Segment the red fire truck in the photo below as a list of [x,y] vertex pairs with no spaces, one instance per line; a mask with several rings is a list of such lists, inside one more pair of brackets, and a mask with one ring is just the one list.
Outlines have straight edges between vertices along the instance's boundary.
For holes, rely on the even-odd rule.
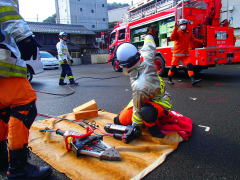
[[[221,0],[143,0],[131,7],[128,12],[128,22],[124,23],[118,24],[110,34],[109,43],[109,63],[112,64],[115,71],[121,71],[121,69],[118,65],[114,53],[118,45],[124,42],[130,42],[137,46],[140,49],[143,45],[143,41],[148,27],[152,24],[158,25],[158,35],[155,39],[156,45],[157,45],[155,63],[160,75],[163,75],[170,66],[172,55],[173,43],[170,39],[171,31],[172,33],[176,21],[182,18],[187,19],[190,23],[188,25],[192,31],[195,38],[202,39],[204,42],[204,47],[202,44],[192,43],[190,49],[190,55],[191,61],[195,68],[195,71],[200,71],[217,65],[218,64],[234,64],[240,62],[240,47],[235,47],[234,27],[229,27],[229,24],[227,20],[220,22]],[[182,65],[178,65],[179,69],[186,68]]]

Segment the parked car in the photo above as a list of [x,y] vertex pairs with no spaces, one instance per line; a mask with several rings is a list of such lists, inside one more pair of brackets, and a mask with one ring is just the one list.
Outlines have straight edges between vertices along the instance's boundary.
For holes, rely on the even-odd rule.
[[41,63],[40,59],[36,59],[38,60],[30,60],[26,61],[27,69],[27,78],[31,83],[31,81],[33,77],[33,75],[39,74],[40,73],[44,71],[42,61]]
[[58,69],[59,67],[59,63],[58,59],[48,52],[44,51],[40,51],[40,57],[41,61],[43,64],[43,68],[46,69]]

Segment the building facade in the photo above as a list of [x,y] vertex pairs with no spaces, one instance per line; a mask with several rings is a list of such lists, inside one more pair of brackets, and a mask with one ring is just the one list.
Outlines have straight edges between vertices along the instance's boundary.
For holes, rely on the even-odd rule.
[[57,23],[64,24],[82,25],[91,30],[98,31],[104,30],[108,29],[108,21],[107,4],[107,0],[55,0],[56,8],[57,19]]
[[109,23],[119,22],[123,22],[125,18],[126,20],[127,16],[128,8],[131,6],[126,6],[128,7],[124,7],[111,10],[108,11],[108,16],[109,20],[108,18]]
[[228,19],[230,21],[230,25],[232,28],[233,26],[235,30],[234,33],[236,38],[236,42],[235,44],[236,46],[240,46],[240,1],[238,0],[222,0],[221,18],[222,22],[224,19]]

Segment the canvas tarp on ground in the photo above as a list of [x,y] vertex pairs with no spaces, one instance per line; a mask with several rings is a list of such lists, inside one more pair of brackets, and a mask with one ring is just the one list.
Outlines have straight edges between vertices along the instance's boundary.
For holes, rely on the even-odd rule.
[[[143,131],[141,138],[133,141],[129,144],[125,144],[121,141],[115,139],[111,137],[104,137],[104,141],[118,150],[122,158],[122,161],[112,161],[100,160],[96,158],[88,156],[81,156],[77,158],[72,152],[68,152],[66,151],[63,137],[55,134],[55,133],[44,133],[39,132],[39,129],[43,129],[47,127],[55,129],[70,130],[78,131],[84,134],[86,130],[76,124],[64,120],[48,119],[34,122],[30,131],[30,138],[29,146],[32,147],[32,151],[58,171],[63,173],[70,178],[74,180],[89,179],[89,180],[102,179],[106,180],[127,179],[140,179],[156,168],[158,166],[165,160],[166,156],[175,150],[183,139],[176,133],[169,134],[163,138],[153,138],[147,131]],[[99,112],[98,117],[90,119],[89,121],[94,121],[99,125],[102,130],[106,123],[111,123],[116,114],[105,112]],[[72,113],[69,114],[60,116],[69,119],[75,119]],[[98,130],[95,132],[101,134]]]

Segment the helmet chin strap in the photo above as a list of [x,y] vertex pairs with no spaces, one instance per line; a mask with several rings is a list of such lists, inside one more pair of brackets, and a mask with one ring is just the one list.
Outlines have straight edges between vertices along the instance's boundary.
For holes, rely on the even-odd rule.
[[141,62],[139,60],[135,65],[129,68],[125,68],[125,70],[123,72],[124,75],[129,76],[129,74],[131,71],[139,66]]

